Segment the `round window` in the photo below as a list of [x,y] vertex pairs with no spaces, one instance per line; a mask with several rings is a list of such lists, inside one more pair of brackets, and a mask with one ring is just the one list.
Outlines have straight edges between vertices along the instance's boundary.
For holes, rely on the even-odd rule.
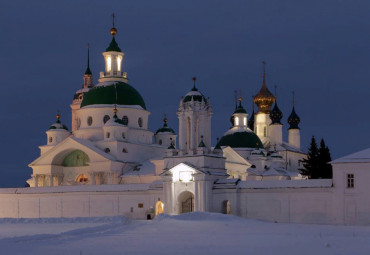
[[87,120],[88,127],[89,126],[91,126],[93,122],[93,119],[90,115]]
[[110,116],[109,115],[105,115],[103,119],[104,125],[110,118]]
[[140,119],[139,117],[138,122],[139,127],[142,127],[143,125],[143,121],[141,117]]
[[127,116],[123,116],[122,120],[124,125],[128,125],[129,120]]

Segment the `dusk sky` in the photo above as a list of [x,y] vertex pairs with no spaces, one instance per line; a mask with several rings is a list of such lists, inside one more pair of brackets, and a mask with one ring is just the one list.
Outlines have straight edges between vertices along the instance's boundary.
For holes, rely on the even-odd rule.
[[243,104],[249,113],[253,112],[251,98],[259,91],[262,81],[262,61],[266,61],[267,85],[272,92],[276,83],[278,104],[284,115],[283,120],[284,140],[287,140],[287,120],[292,108],[292,90],[296,96],[296,111],[300,118],[302,150],[306,151],[312,135],[319,139],[324,138],[332,153],[332,159],[369,147],[370,143],[369,99],[370,39],[370,1],[314,1],[276,1],[270,0],[240,1],[19,1],[2,0],[0,4],[0,23],[1,27],[0,48],[1,98],[0,102],[1,120],[0,187],[23,187],[32,171],[27,165],[39,156],[38,146],[46,143],[46,131],[55,120],[56,111],[60,109],[63,123],[71,129],[71,114],[70,107],[75,91],[81,88],[87,60],[87,43],[91,45],[90,52],[91,68],[96,83],[100,72],[104,69],[103,51],[107,48],[111,39],[109,31],[112,26],[111,13],[115,13],[118,32],[116,39],[125,56],[123,65],[131,84],[141,93],[151,114],[149,126],[154,133],[163,124],[163,114],[167,114],[169,126],[178,129],[177,109],[180,98],[192,88],[192,76],[197,76],[197,87],[205,96],[210,98],[214,113],[212,120],[212,146],[230,126],[229,118],[234,109],[234,90],[242,90]]

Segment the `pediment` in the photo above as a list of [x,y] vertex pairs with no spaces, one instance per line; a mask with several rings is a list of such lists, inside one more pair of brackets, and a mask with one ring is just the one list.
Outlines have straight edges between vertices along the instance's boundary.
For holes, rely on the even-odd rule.
[[73,137],[68,137],[63,141],[28,165],[31,167],[35,165],[61,165],[65,157],[69,154],[74,151],[79,150],[87,154],[89,158],[90,162],[100,162],[112,160],[116,160],[113,156],[106,153],[95,146],[92,142],[85,140]]

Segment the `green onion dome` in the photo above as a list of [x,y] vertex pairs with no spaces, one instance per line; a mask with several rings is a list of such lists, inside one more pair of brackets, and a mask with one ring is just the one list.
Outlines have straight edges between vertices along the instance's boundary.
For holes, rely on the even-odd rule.
[[163,127],[158,129],[155,134],[162,133],[170,134],[174,134],[175,136],[175,132],[172,128],[168,127],[167,122],[167,118],[164,118],[164,123]]
[[271,124],[281,124],[281,122],[280,122],[283,116],[282,112],[281,111],[278,107],[276,100],[275,103],[273,110],[272,110],[269,115],[272,122]]
[[112,40],[110,44],[106,50],[106,52],[113,51],[118,52],[122,52],[117,43],[114,36],[113,36]]
[[199,92],[197,88],[194,87],[191,91],[186,94],[183,100],[184,103],[192,101],[203,102],[201,101],[207,102],[206,98],[204,97],[202,93]]
[[49,130],[56,130],[60,129],[58,130],[62,129],[68,131],[69,131],[67,127],[66,125],[65,127],[65,125],[61,123],[60,118],[60,114],[58,113],[56,117],[57,117],[57,119],[56,123],[52,124],[49,128]]
[[128,84],[121,82],[117,82],[107,85],[99,85],[90,89],[84,96],[83,100],[81,103],[81,108],[86,106],[93,105],[114,105],[112,104],[123,105],[138,106],[143,109],[147,109],[145,103],[142,97],[137,90]]
[[241,103],[241,99],[239,102],[239,104],[236,108],[234,112],[234,114],[237,113],[242,113],[247,114],[247,112],[243,107]]
[[229,146],[233,148],[263,148],[263,144],[259,138],[254,132],[249,129],[245,127],[234,127],[230,129],[229,129],[219,141],[216,146],[217,147],[225,146]]
[[298,115],[296,114],[294,106],[293,107],[292,111],[289,117],[288,118],[288,124],[290,125],[289,129],[299,129],[298,124],[299,126],[300,120],[300,119]]

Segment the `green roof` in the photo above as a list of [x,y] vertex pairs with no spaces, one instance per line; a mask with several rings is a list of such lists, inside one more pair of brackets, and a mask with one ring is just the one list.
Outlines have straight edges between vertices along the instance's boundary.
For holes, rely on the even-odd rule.
[[109,46],[106,50],[107,52],[110,51],[122,52],[117,43],[115,40],[115,37],[113,36],[112,40]]
[[136,89],[129,85],[123,82],[119,82],[106,86],[99,86],[91,88],[84,96],[83,100],[81,104],[81,108],[85,106],[92,105],[97,105],[106,104],[111,105],[115,104],[120,105],[136,105],[140,106],[144,109],[146,109],[145,103],[142,97]]
[[245,131],[247,132],[236,132],[232,134],[224,135],[220,140],[216,146],[216,147],[225,146],[229,146],[233,148],[263,148],[263,145],[261,141],[258,137],[254,132],[249,132]]

